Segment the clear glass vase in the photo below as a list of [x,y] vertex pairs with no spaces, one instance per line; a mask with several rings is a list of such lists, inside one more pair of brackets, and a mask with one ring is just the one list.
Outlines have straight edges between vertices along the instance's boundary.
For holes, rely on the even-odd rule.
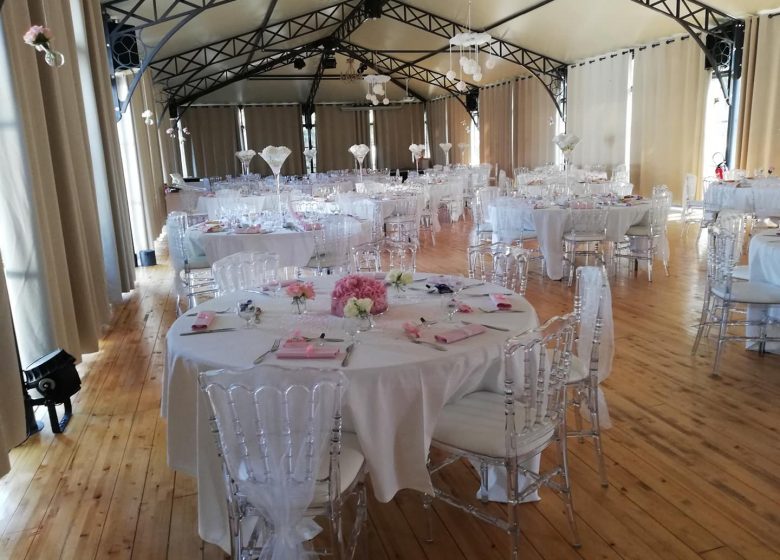
[[293,298],[292,304],[294,313],[299,316],[306,314],[307,310],[307,300],[304,298]]

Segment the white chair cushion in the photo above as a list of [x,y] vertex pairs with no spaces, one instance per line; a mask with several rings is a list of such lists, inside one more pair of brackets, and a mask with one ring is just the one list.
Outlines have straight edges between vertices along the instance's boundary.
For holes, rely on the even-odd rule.
[[737,265],[732,270],[732,278],[738,280],[744,280],[746,281],[750,279],[749,268],[747,265]]
[[567,380],[567,384],[576,384],[586,379],[589,373],[587,368],[582,360],[581,361],[577,355],[571,355],[571,366]]
[[589,233],[583,232],[577,233],[569,232],[564,235],[564,240],[569,241],[579,242],[596,241],[604,241],[605,238],[604,234],[594,233]]
[[[474,392],[453,403],[445,405],[438,419],[433,437],[433,441],[485,456],[499,458],[506,456],[505,429],[506,418],[505,414],[504,395],[490,392]],[[531,452],[553,437],[554,425],[548,422],[536,425],[517,442],[517,454],[521,456]],[[516,426],[521,425],[523,410],[521,403],[516,403]]]
[[[339,460],[341,484],[340,493],[344,493],[354,481],[358,475],[364,463],[364,458],[355,434],[347,433],[343,433],[341,451]],[[321,465],[318,477],[318,481],[322,481],[316,484],[314,498],[311,505],[316,506],[325,504],[328,500],[328,485],[327,481],[329,465],[329,462],[326,456]]]
[[[733,283],[731,287],[731,296],[729,301],[750,304],[780,305],[780,286],[761,282],[746,281]],[[715,287],[711,290],[718,298],[725,299],[725,290],[721,287]]]
[[646,236],[644,237],[650,236],[650,226],[646,225],[635,225],[630,227],[626,232],[626,235],[631,236]]

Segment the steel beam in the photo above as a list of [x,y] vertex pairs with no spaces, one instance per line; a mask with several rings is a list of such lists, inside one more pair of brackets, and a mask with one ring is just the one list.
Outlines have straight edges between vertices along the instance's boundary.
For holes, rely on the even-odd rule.
[[252,62],[249,69],[243,73],[239,73],[230,70],[226,70],[213,75],[202,77],[190,83],[183,84],[179,90],[183,95],[171,96],[170,100],[177,105],[187,105],[206,94],[216,91],[228,85],[251,77],[292,63],[295,58],[300,57],[305,59],[322,54],[324,41],[320,40],[288,50],[284,53],[276,53],[263,59]]
[[[542,83],[555,104],[558,111],[562,117],[565,113],[565,98],[561,96],[561,91],[565,90],[566,70],[566,64],[563,62],[500,39],[494,39],[485,51],[500,58],[524,67]],[[458,33],[469,31],[466,26],[449,19],[409,5],[398,0],[389,0],[385,3],[382,15],[447,39]],[[477,28],[473,31],[483,31]]]
[[236,0],[217,0],[216,2],[208,0],[171,0],[167,3],[156,0],[137,0],[130,6],[121,8],[121,4],[127,4],[127,0],[104,0],[101,4],[102,11],[106,14],[120,26],[129,26],[136,33],[144,28],[199,13],[205,9],[232,2]]
[[694,31],[706,33],[730,42],[734,39],[727,33],[720,31],[736,21],[734,18],[721,11],[711,7],[697,0],[629,0],[678,21],[690,34]]
[[346,19],[360,0],[347,0],[338,4],[310,12],[268,25],[255,43],[253,39],[256,31],[242,34],[207,44],[197,48],[156,60],[151,63],[155,80],[163,79],[168,80],[182,76],[187,80],[215,63],[224,62],[295,39],[309,35],[340,24]]

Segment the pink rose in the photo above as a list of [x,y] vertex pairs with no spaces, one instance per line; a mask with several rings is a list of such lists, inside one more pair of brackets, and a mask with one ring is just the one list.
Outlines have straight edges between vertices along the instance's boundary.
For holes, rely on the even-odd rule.
[[45,45],[49,43],[54,37],[49,28],[38,25],[34,25],[22,36],[25,43],[32,46]]

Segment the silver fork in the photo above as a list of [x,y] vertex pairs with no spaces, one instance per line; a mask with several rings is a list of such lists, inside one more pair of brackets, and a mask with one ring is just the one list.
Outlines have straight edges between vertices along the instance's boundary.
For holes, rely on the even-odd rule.
[[447,348],[441,345],[434,343],[426,341],[413,338],[407,338],[410,342],[421,345],[426,345],[440,351],[447,351]]
[[281,342],[280,338],[275,339],[271,348],[256,358],[253,362],[255,365],[261,363],[266,356],[271,353],[277,351]]

